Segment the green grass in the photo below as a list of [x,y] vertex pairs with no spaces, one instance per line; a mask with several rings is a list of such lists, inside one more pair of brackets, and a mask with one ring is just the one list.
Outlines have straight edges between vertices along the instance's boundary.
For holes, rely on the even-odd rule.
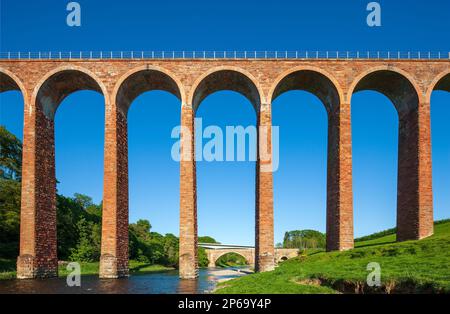
[[[230,294],[239,293],[319,293],[360,292],[368,293],[385,292],[397,293],[406,292],[417,292],[450,293],[450,221],[435,224],[435,233],[432,237],[418,241],[411,241],[396,243],[394,234],[385,235],[381,237],[355,243],[355,249],[344,252],[332,252],[308,251],[299,257],[282,263],[278,268],[271,272],[250,275],[219,284],[216,293]],[[380,263],[382,287],[376,289],[368,287],[365,283],[369,272],[365,269],[370,262]]]
[[[129,265],[130,269],[130,274],[135,275],[141,275],[156,272],[164,271],[169,270],[173,270],[174,268],[161,265],[152,265],[145,263],[135,261],[131,260]],[[0,259],[0,280],[5,280],[12,279],[16,278],[16,260]],[[99,271],[99,262],[80,262],[82,276],[83,275],[98,275]],[[59,277],[64,277],[68,275],[71,271],[67,271],[67,264],[60,264],[58,273]]]

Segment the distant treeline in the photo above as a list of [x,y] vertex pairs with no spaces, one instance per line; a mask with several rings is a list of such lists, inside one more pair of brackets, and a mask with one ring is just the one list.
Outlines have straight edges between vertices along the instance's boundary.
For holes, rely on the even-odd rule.
[[284,248],[297,248],[301,250],[306,249],[318,249],[325,248],[326,241],[325,234],[314,230],[295,230],[286,232],[282,244],[276,246],[281,246]]
[[[397,230],[397,228],[391,228],[386,230],[372,234],[365,236],[357,238],[353,241],[358,242],[359,242],[371,240],[385,236],[389,235],[396,234]],[[450,222],[450,219],[446,219],[442,220],[436,221],[435,220],[434,225],[438,225],[444,223]]]

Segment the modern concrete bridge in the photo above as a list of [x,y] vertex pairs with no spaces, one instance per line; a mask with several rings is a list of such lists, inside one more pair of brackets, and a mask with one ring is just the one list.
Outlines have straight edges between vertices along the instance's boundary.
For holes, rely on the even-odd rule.
[[[255,210],[256,214],[255,269],[261,271],[273,270],[275,261],[273,207],[273,188],[271,166],[271,104],[279,95],[291,90],[304,90],[318,96],[328,112],[327,234],[327,250],[345,250],[353,248],[352,138],[351,129],[351,103],[353,93],[365,90],[374,90],[386,95],[397,109],[399,124],[397,223],[397,241],[420,239],[433,235],[433,212],[430,125],[430,97],[434,90],[450,91],[450,59],[407,59],[391,60],[391,56],[378,59],[335,59],[317,58],[291,59],[267,58],[181,59],[141,59],[72,59],[72,56],[55,60],[18,59],[0,60],[0,91],[18,90],[22,93],[24,101],[24,124],[20,248],[17,266],[18,278],[53,277],[57,275],[56,201],[54,134],[54,119],[58,106],[68,95],[79,90],[93,90],[103,94],[105,101],[104,184],[102,238],[100,273],[101,278],[115,278],[128,275],[128,154],[127,111],[134,99],[144,92],[152,90],[165,90],[179,98],[181,110],[180,123],[187,132],[182,133],[180,172],[180,274],[183,279],[197,277],[197,221],[196,164],[194,158],[194,120],[197,109],[208,95],[221,90],[233,90],[247,97],[254,107],[258,126],[269,130],[258,135],[258,156],[255,185],[256,195]],[[261,158],[262,154],[269,155],[269,159]]]

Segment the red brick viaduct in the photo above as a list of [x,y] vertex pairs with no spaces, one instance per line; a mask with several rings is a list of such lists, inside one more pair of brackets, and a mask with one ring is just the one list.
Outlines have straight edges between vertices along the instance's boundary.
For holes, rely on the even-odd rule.
[[[24,95],[23,172],[21,209],[20,254],[17,263],[17,278],[41,278],[57,276],[56,201],[54,134],[54,116],[59,104],[70,94],[79,90],[93,90],[103,94],[105,102],[104,185],[100,278],[114,278],[128,276],[128,186],[127,111],[134,99],[142,93],[151,90],[165,90],[179,98],[181,109],[180,123],[192,131],[196,109],[207,96],[219,90],[231,90],[241,93],[255,106],[258,125],[271,127],[271,102],[283,93],[292,90],[303,90],[313,93],[323,102],[328,114],[327,226],[327,250],[345,250],[353,248],[351,101],[353,93],[364,90],[375,90],[387,96],[397,109],[399,121],[397,236],[398,241],[427,238],[433,233],[432,175],[430,129],[430,98],[433,90],[450,90],[450,60],[349,60],[327,59],[310,60],[240,59],[198,59],[107,60],[103,59],[67,60],[0,60],[0,91],[18,90]],[[180,277],[193,278],[197,276],[197,222],[196,165],[193,159],[180,161]],[[255,266],[257,271],[267,271],[274,268],[274,237],[272,172],[261,171],[264,162],[256,161],[256,223]],[[182,141],[181,151],[194,155],[193,141]]]

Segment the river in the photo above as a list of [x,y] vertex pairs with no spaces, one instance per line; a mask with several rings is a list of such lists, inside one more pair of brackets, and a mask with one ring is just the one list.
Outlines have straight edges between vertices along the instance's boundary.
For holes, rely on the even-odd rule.
[[215,268],[211,269],[200,269],[198,279],[194,280],[183,280],[179,279],[178,271],[174,270],[138,275],[133,275],[126,279],[101,280],[96,276],[81,276],[81,287],[69,287],[66,282],[66,278],[60,278],[41,280],[12,280],[0,281],[0,294],[29,294],[33,293],[44,294],[199,294],[212,292],[218,282],[224,281],[245,275],[246,272],[237,271],[235,268]]

